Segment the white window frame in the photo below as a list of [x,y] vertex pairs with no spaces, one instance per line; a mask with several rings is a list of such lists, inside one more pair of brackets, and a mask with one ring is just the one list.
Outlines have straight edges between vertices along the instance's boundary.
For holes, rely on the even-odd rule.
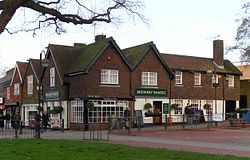
[[175,71],[175,84],[180,85],[182,84],[182,71]]
[[157,82],[158,80],[157,76],[157,72],[142,72],[141,75],[141,84],[145,86],[157,86]]
[[28,95],[32,95],[33,93],[33,75],[31,75],[27,77],[27,93]]
[[7,98],[9,101],[10,97],[10,87],[7,87]]
[[192,99],[191,101],[191,105],[194,110],[195,111],[199,110],[199,109],[201,106],[201,101],[196,99]]
[[173,104],[178,104],[178,107],[174,110],[174,114],[177,115],[182,115],[183,113],[183,100],[181,99],[175,99],[173,102]]
[[110,84],[115,85],[119,84],[119,72],[118,70],[106,69],[101,69],[101,84]]
[[194,85],[196,86],[200,86],[201,84],[201,73],[194,73]]
[[[220,83],[219,82],[218,76],[219,78],[218,74],[212,74],[212,79],[211,80],[213,85],[216,81],[216,84]],[[216,79],[216,80],[215,81],[215,79]]]
[[234,87],[234,76],[232,75],[228,75],[228,87]]
[[14,86],[14,95],[16,96],[20,94],[20,84],[19,83],[15,83]]
[[[214,105],[213,100],[206,100],[206,104],[209,104],[211,106],[209,110],[206,110],[206,114],[210,114],[214,112],[213,111]],[[203,107],[203,109],[204,109],[204,108]]]
[[55,67],[51,67],[53,68],[50,68],[50,87],[54,87],[55,85]]
[[83,123],[84,121],[84,101],[82,100],[78,100],[80,101],[71,101],[71,106],[70,110],[71,108],[70,117],[70,122],[77,123]]

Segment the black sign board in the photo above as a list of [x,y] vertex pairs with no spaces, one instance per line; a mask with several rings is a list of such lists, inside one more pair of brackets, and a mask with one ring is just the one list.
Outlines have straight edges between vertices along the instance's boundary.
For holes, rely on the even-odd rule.
[[142,127],[144,127],[143,118],[142,114],[142,110],[135,110],[136,121],[136,125]]

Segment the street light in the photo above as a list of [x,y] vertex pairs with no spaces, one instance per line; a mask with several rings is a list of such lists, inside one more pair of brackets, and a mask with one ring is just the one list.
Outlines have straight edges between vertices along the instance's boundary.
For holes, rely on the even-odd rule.
[[217,69],[218,68],[214,67],[214,72],[213,72],[210,70],[207,71],[207,73],[211,73],[213,77],[212,78],[212,83],[214,88],[214,92],[215,98],[214,96],[215,100],[215,114],[217,114],[217,87],[219,86],[218,77],[217,79],[217,75],[216,71],[217,73]]
[[39,65],[39,69],[38,84],[38,110],[39,120],[37,124],[37,138],[40,138],[40,120],[41,112],[43,109],[41,106],[41,85],[42,87],[41,83],[42,75],[43,68],[44,68],[48,67],[49,63],[48,59],[42,59],[42,55],[44,54],[44,55],[46,54],[44,50],[43,49],[40,53]]

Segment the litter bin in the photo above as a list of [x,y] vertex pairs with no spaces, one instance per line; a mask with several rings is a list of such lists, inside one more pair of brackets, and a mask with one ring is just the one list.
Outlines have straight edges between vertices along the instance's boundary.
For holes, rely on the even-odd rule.
[[245,113],[243,113],[243,118],[245,123],[250,123],[250,108],[246,110],[248,111]]

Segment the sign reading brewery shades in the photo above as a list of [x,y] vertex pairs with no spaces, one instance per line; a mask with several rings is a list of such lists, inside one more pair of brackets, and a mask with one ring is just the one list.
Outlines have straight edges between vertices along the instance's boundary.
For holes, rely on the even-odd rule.
[[146,88],[139,88],[141,89],[136,89],[135,91],[135,95],[138,96],[147,96],[162,97],[166,97],[167,95],[167,91],[166,89],[162,89]]
[[50,91],[46,93],[45,94],[45,99],[48,100],[59,100],[59,91],[57,90],[53,91]]

